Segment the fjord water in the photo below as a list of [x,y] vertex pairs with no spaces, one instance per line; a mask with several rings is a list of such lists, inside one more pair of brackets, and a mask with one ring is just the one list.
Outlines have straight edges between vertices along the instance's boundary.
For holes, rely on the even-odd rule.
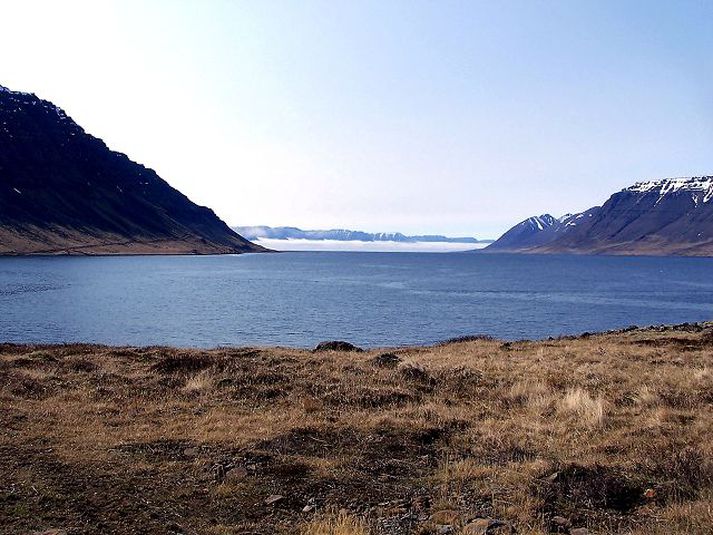
[[228,345],[275,345],[310,347],[323,340],[342,339],[367,347],[432,343],[460,335],[486,334],[505,339],[537,338],[647,324],[690,322],[713,319],[713,258],[493,255],[466,253],[335,253],[321,252],[216,256],[68,257],[8,257],[0,259],[0,341],[26,343],[94,342],[116,345],[167,345],[201,347]]

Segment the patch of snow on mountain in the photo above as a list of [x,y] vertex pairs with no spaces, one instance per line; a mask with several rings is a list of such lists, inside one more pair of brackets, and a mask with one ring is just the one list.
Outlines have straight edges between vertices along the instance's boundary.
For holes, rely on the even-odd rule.
[[713,176],[702,176],[700,177],[686,177],[670,178],[658,180],[638,182],[624,190],[628,191],[645,193],[647,192],[656,191],[661,195],[682,190],[683,191],[698,191],[709,192],[713,187]]
[[553,226],[557,225],[557,220],[552,216],[548,214],[542,214],[544,215],[530,217],[522,224],[527,223],[533,230],[542,231]]
[[713,200],[713,176],[703,176],[699,177],[682,177],[642,182],[639,182],[623,190],[640,193],[658,193],[659,197],[654,205],[658,205],[668,194],[680,192],[690,192],[695,206]]
[[536,226],[538,230],[542,231],[544,228],[543,224],[540,218],[538,217],[531,217],[529,221],[531,225],[532,225]]

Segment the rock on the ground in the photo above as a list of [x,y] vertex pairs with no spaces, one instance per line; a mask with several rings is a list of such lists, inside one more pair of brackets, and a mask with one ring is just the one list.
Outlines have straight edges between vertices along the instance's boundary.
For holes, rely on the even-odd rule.
[[344,341],[325,341],[319,343],[314,350],[315,352],[330,351],[355,352],[362,352],[364,350],[348,342]]
[[401,358],[397,355],[393,353],[383,353],[372,359],[372,362],[376,367],[394,368],[401,362]]
[[558,533],[568,533],[571,525],[570,521],[566,518],[561,516],[554,516],[551,520],[552,528]]
[[273,505],[283,500],[285,496],[279,495],[272,495],[268,497],[264,500],[265,505]]
[[247,477],[248,473],[247,469],[241,466],[238,466],[228,471],[225,475],[225,481],[230,482],[236,482],[241,480]]
[[489,518],[476,518],[464,527],[461,531],[464,535],[497,535],[509,533],[516,533],[512,525],[506,522],[500,520]]
[[183,453],[186,457],[193,458],[191,457],[196,457],[200,452],[199,448],[195,447],[189,447],[184,449]]

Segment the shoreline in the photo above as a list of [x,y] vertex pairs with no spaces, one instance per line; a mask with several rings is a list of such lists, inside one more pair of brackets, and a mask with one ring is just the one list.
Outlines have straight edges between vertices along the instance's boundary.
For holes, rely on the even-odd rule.
[[584,331],[573,334],[565,334],[540,338],[529,338],[509,339],[501,338],[484,333],[450,337],[430,343],[374,346],[361,346],[344,339],[336,340],[324,340],[313,346],[265,345],[233,345],[189,346],[166,344],[146,344],[142,345],[101,343],[89,341],[44,342],[19,342],[0,340],[0,347],[47,349],[73,347],[85,347],[110,350],[133,349],[166,349],[182,351],[198,351],[209,352],[225,350],[257,350],[261,351],[280,350],[319,353],[318,346],[324,344],[345,344],[352,347],[344,352],[369,353],[388,351],[430,349],[468,342],[489,342],[503,344],[535,344],[549,342],[574,341],[600,336],[611,336],[639,332],[673,333],[678,332],[699,333],[713,328],[713,319],[708,321],[686,322],[674,324],[631,325],[624,327],[599,331]]
[[264,249],[266,250],[238,252],[210,253],[108,253],[69,253],[65,254],[59,253],[22,253],[16,254],[0,253],[0,258],[97,258],[120,257],[200,257],[223,256],[234,256],[254,254],[273,253],[282,253],[279,251]]

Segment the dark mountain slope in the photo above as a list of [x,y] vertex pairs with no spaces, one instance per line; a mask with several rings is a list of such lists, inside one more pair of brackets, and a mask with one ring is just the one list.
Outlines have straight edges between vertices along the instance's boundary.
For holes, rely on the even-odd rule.
[[568,234],[550,246],[557,250],[582,250],[600,253],[614,253],[709,255],[713,253],[713,177],[669,179],[636,184],[611,196],[589,226]]
[[557,219],[549,214],[531,217],[513,227],[487,248],[490,252],[520,252],[545,246],[557,240],[578,227],[591,224],[591,220],[599,210],[599,206],[578,214],[568,214]]
[[195,204],[159,177],[154,171],[132,161],[126,155],[109,150],[101,140],[88,134],[59,108],[31,94],[10,91],[0,85],[0,254],[59,253],[94,254],[169,253],[238,253],[264,250],[235,233],[209,209]]
[[569,216],[569,223],[565,219],[557,232],[545,229],[530,233],[516,242],[506,237],[525,223],[521,223],[506,233],[486,250],[499,251],[549,253],[559,253],[685,255],[713,256],[713,177],[690,177],[685,178],[665,179],[638,183],[612,195],[601,208],[594,208],[575,216]]

